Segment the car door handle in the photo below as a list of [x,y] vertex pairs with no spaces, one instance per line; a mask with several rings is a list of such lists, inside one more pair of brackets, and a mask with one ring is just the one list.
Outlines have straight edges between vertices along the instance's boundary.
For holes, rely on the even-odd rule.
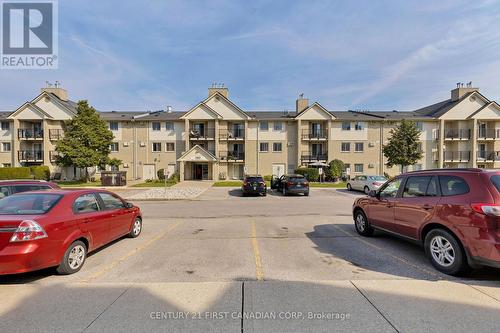
[[88,223],[94,221],[92,219],[88,218],[89,219],[85,219],[84,218],[83,223]]
[[422,207],[423,209],[428,210],[432,209],[433,207],[433,206],[428,204],[424,204]]
[[390,208],[394,207],[394,204],[392,203],[388,203],[387,202],[386,207]]

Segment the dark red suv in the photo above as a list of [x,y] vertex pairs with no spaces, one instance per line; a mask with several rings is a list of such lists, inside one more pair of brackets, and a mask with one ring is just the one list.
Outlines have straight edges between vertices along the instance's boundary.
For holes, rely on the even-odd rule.
[[52,182],[48,182],[43,180],[4,180],[0,182],[0,199],[14,194],[23,192],[32,191],[42,190],[59,189],[60,187],[56,184]]
[[482,265],[500,267],[500,170],[468,169],[440,169],[412,172],[401,175],[387,182],[377,191],[372,191],[368,197],[357,198],[352,207],[356,231],[363,236],[371,236],[376,229],[396,234],[423,244],[427,255],[434,267],[447,274],[456,275],[466,272],[469,268]]

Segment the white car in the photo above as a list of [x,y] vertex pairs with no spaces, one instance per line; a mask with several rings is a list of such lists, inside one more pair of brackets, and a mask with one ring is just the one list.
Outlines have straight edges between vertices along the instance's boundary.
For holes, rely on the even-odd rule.
[[387,178],[383,176],[374,176],[360,175],[355,177],[347,182],[347,190],[356,190],[363,191],[366,195],[372,190],[378,190],[387,180]]

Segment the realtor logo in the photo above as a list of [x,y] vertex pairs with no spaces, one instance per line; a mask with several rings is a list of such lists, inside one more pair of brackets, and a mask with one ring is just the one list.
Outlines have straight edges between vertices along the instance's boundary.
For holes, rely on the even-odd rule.
[[2,39],[1,48],[1,59],[0,68],[7,69],[56,69],[58,64],[57,13],[57,2],[54,0],[36,1],[1,1],[1,8],[2,28],[1,35]]

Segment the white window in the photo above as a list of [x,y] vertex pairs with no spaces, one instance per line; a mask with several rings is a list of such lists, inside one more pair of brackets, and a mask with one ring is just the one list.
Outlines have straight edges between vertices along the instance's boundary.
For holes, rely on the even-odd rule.
[[9,131],[10,129],[10,123],[8,122],[1,122],[1,130],[5,131]]
[[161,143],[159,142],[153,142],[152,145],[152,151],[155,152],[161,152]]
[[119,126],[118,123],[119,122],[110,122],[109,125],[109,129],[112,131],[118,131]]
[[2,151],[5,152],[10,152],[11,150],[11,143],[9,142],[6,142],[2,143]]
[[273,152],[281,152],[282,150],[282,143],[280,142],[276,142],[274,143],[273,144]]
[[364,150],[364,143],[360,142],[356,142],[355,145],[355,151],[358,152],[363,152]]
[[111,142],[110,148],[111,152],[118,152],[119,150],[119,143],[117,142],[113,142],[112,144]]
[[356,122],[355,125],[355,130],[358,131],[363,130],[364,128],[364,123],[362,122]]
[[357,173],[362,173],[364,168],[364,165],[362,164],[355,164],[354,167],[355,170],[353,170]]
[[419,121],[415,122],[415,125],[418,130],[421,131],[423,130],[423,123]]
[[260,145],[260,152],[268,152],[269,150],[269,143],[267,142],[261,142]]
[[283,130],[283,123],[281,122],[274,122],[273,131],[275,131],[279,132]]
[[153,122],[152,125],[152,130],[155,131],[161,131],[161,123],[159,122]]
[[351,129],[351,123],[349,122],[342,122],[342,130],[345,130],[350,131]]
[[269,126],[268,122],[260,122],[260,130],[263,131],[268,131],[269,127]]
[[342,142],[341,145],[341,152],[349,152],[350,150],[350,143],[348,142]]
[[167,152],[171,152],[175,151],[175,143],[171,142],[167,142],[166,145],[166,150]]
[[166,130],[169,131],[173,131],[175,128],[174,123],[172,122],[166,122]]

